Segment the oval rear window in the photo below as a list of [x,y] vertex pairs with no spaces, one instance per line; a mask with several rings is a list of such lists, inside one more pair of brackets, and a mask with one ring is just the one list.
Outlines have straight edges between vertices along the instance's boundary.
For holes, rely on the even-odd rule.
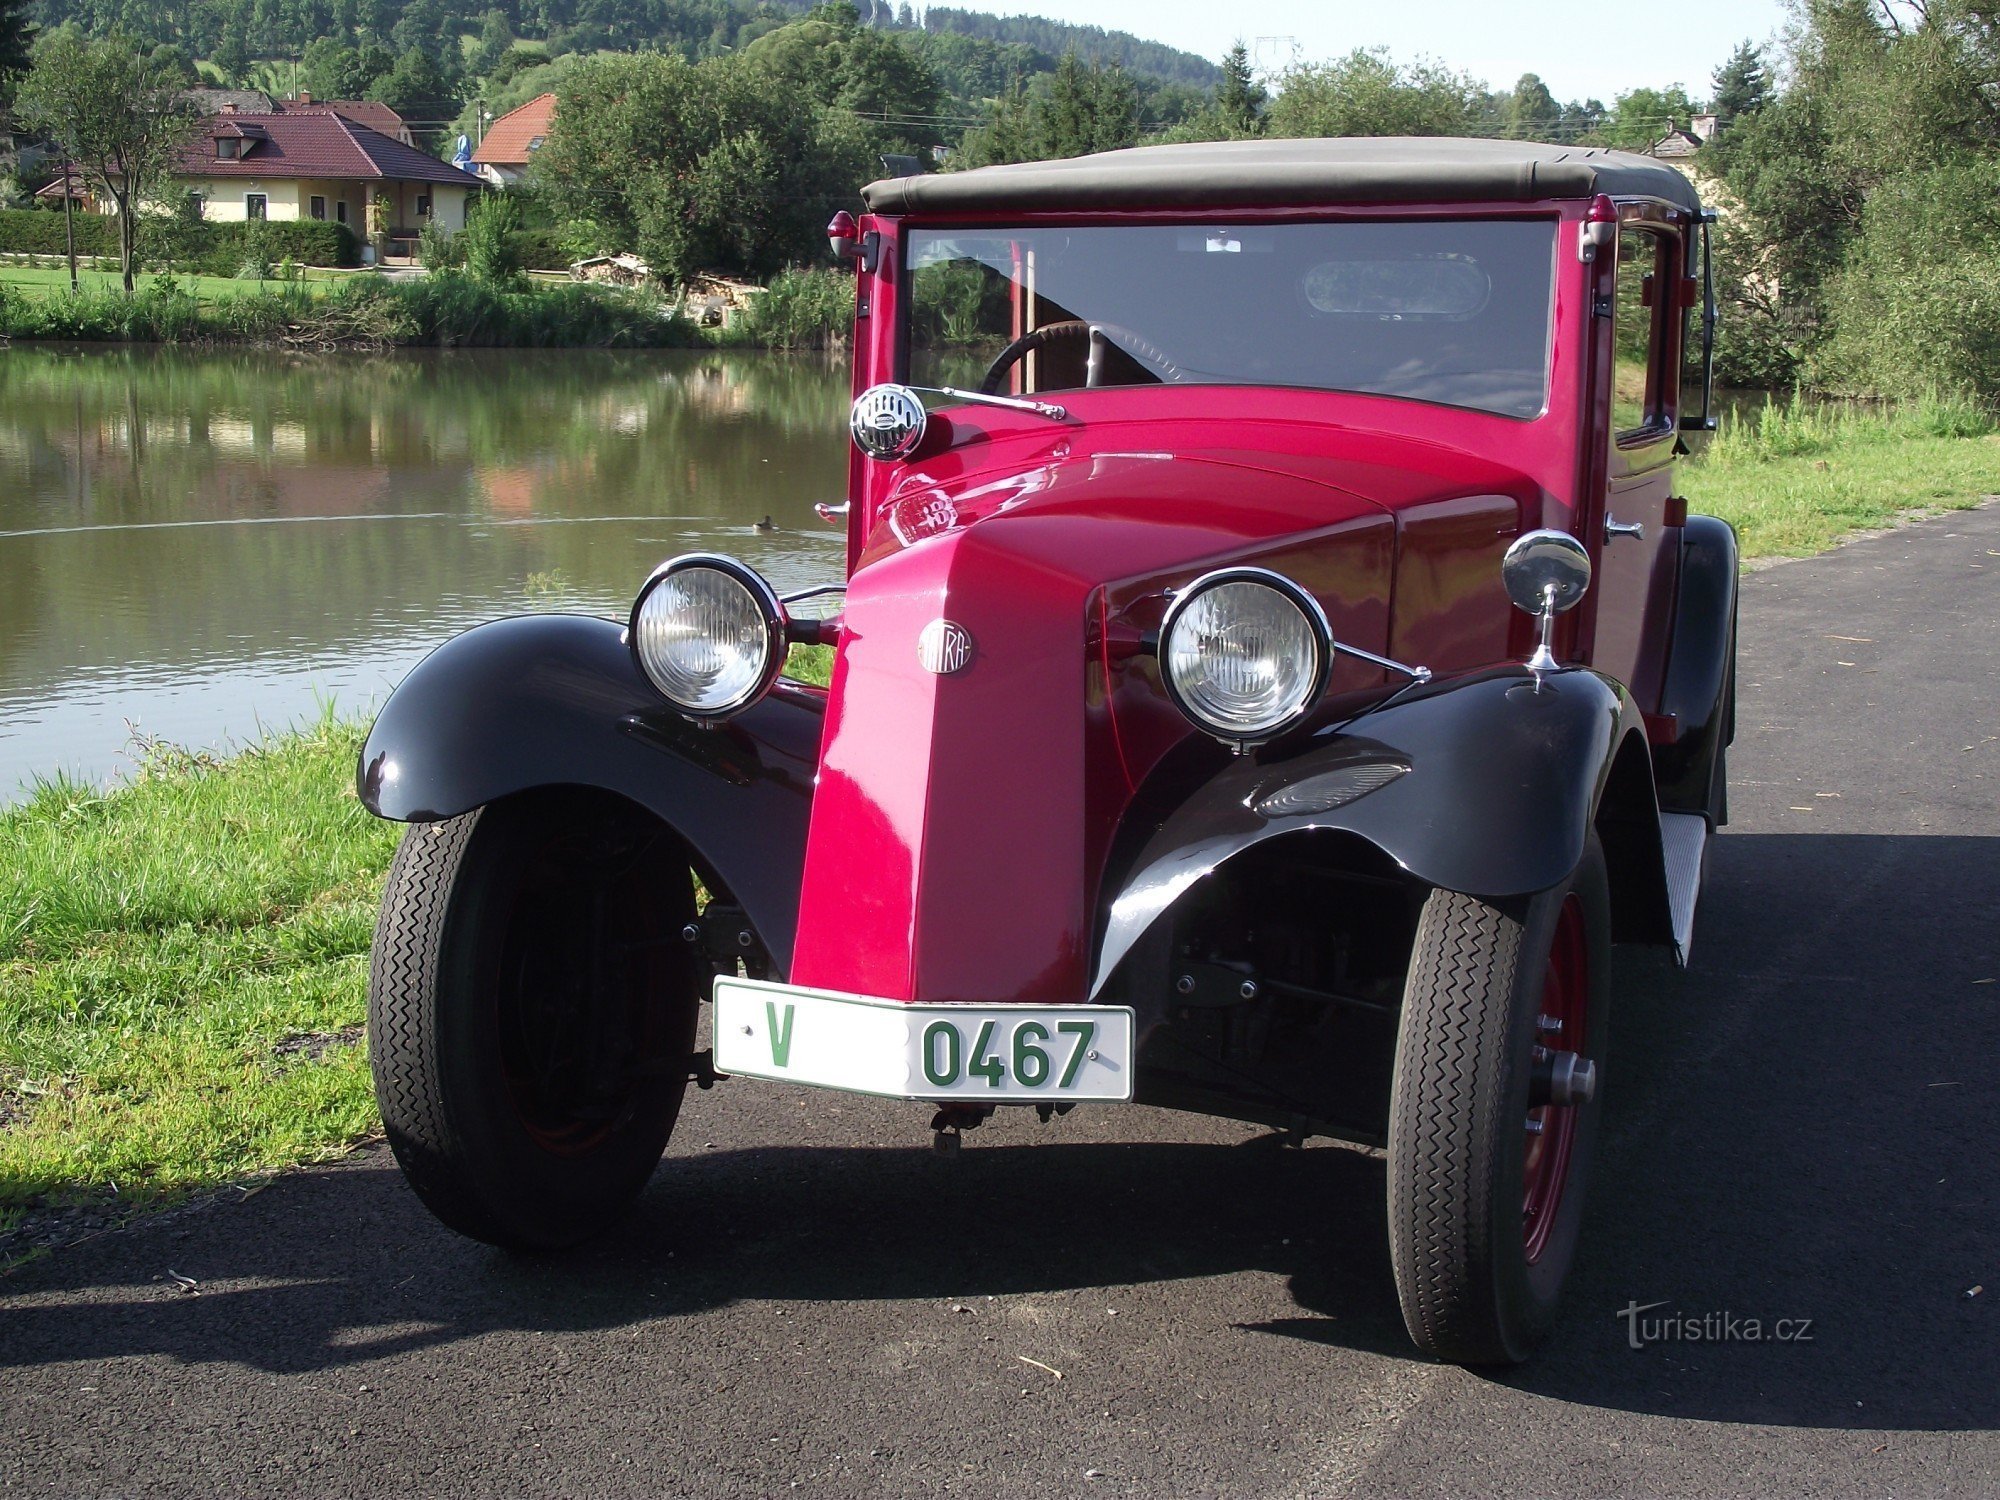
[[1438,255],[1400,259],[1333,260],[1319,263],[1306,272],[1300,285],[1310,307],[1323,314],[1386,319],[1408,318],[1454,320],[1474,317],[1485,307],[1491,291],[1490,278],[1475,260],[1463,255]]

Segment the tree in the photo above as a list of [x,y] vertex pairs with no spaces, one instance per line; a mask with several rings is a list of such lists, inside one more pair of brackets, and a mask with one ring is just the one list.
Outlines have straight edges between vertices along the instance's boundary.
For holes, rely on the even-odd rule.
[[1560,139],[1563,111],[1542,79],[1536,73],[1522,74],[1502,108],[1503,129],[1511,139],[1548,141]]
[[203,78],[193,61],[181,46],[171,43],[162,43],[152,49],[149,60],[155,71],[165,78],[176,80],[188,87],[199,87]]
[[496,8],[488,10],[483,18],[479,40],[472,54],[469,65],[472,72],[483,76],[493,73],[514,42],[515,38],[504,11]]
[[1085,65],[1073,51],[1064,55],[1049,85],[1048,94],[1038,116],[1037,155],[1046,158],[1065,158],[1134,145],[1137,139],[1137,93],[1119,66]]
[[1327,63],[1294,65],[1282,75],[1280,91],[1269,112],[1269,134],[1290,137],[1400,135],[1451,135],[1463,132],[1483,89],[1467,76],[1428,62],[1397,66],[1385,48],[1355,50],[1346,57]]
[[[10,78],[26,70],[29,65],[34,28],[28,18],[29,0],[0,0],[0,90],[4,90]],[[0,91],[0,103],[4,103],[5,93]]]
[[217,44],[210,59],[222,75],[225,82],[232,84],[239,82],[248,70],[251,59],[241,22],[233,16],[223,27]]
[[361,99],[380,81],[394,70],[396,59],[385,47],[371,42],[358,48],[346,45],[331,37],[316,39],[305,50],[302,60],[302,84],[318,99]]
[[1723,130],[1738,119],[1752,115],[1766,103],[1769,95],[1768,73],[1761,51],[1747,40],[1739,44],[1728,60],[1713,73],[1714,92],[1710,106]]
[[1215,90],[1214,106],[1222,124],[1233,136],[1246,137],[1262,133],[1263,112],[1268,99],[1268,91],[1256,81],[1245,44],[1239,40],[1225,57],[1222,64],[1222,79]]
[[766,275],[789,263],[822,256],[824,224],[873,172],[866,136],[853,117],[771,84],[771,74],[751,59],[731,55],[693,65],[675,56],[642,54],[599,57],[580,63],[569,77],[549,140],[535,158],[532,177],[558,218],[595,220],[624,245],[638,250],[660,274],[677,281],[710,267]]
[[451,120],[458,113],[459,101],[453,84],[433,57],[422,49],[410,48],[398,58],[393,69],[370,86],[364,95],[367,99],[388,104],[407,120],[432,125]]
[[1685,126],[1694,114],[1705,112],[1678,82],[1663,89],[1642,87],[1617,96],[1608,119],[1599,132],[1607,144],[1631,150],[1642,150],[1657,141],[1676,125]]
[[192,110],[182,101],[180,81],[158,70],[122,33],[90,42],[72,28],[63,28],[42,38],[16,100],[16,112],[26,125],[54,140],[85,178],[101,187],[115,205],[119,232],[121,276],[126,292],[133,290],[140,205],[155,186],[168,176],[198,123]]

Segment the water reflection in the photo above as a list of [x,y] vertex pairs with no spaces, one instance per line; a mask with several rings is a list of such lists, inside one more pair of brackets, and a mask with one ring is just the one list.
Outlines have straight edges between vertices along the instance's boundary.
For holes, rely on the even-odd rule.
[[666,554],[698,548],[730,551],[758,565],[783,589],[839,577],[841,541],[810,509],[844,489],[846,372],[817,359],[717,355],[484,352],[366,358],[15,347],[0,353],[0,801],[28,775],[62,769],[100,779],[123,768],[127,726],[195,745],[223,743],[307,716],[322,696],[356,711],[379,699],[423,653],[452,631],[495,616],[551,607],[619,615],[645,571]]

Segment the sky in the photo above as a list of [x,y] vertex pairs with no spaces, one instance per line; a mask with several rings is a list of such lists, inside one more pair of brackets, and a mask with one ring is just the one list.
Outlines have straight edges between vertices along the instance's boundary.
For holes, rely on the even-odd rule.
[[1593,97],[1605,102],[1634,87],[1683,83],[1695,98],[1705,97],[1713,70],[1746,38],[1761,44],[1780,30],[1786,20],[1782,0],[1679,0],[1665,8],[1607,6],[1603,0],[1539,0],[1533,5],[1493,3],[1487,0],[1107,0],[945,0],[967,8],[1007,14],[1029,14],[1132,33],[1215,59],[1240,38],[1266,68],[1289,62],[1295,42],[1305,60],[1331,59],[1363,46],[1387,46],[1400,62],[1423,56],[1479,78],[1495,89],[1510,88],[1522,72],[1537,72],[1562,102]]

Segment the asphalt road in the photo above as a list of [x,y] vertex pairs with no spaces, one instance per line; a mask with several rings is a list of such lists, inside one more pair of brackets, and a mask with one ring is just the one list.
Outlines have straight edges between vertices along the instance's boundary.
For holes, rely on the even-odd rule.
[[[669,1158],[635,1218],[611,1240],[566,1260],[518,1260],[452,1237],[423,1215],[382,1152],[66,1249],[0,1282],[0,1491],[49,1494],[428,1493],[1087,1496],[1967,1494],[2000,1492],[2000,713],[2000,504],[1750,575],[1745,586],[1732,826],[1715,848],[1690,972],[1643,957],[1621,963],[1605,1147],[1565,1322],[1535,1364],[1498,1378],[1416,1359],[1398,1325],[1385,1244],[1381,1161],[1342,1147],[1275,1150],[1248,1128],[1141,1109],[1083,1109],[1047,1127],[1014,1118],[980,1129],[955,1161],[932,1157],[922,1109],[740,1083],[692,1098]],[[1628,1342],[1631,1303],[1690,1327],[1810,1319],[1809,1340]]]

